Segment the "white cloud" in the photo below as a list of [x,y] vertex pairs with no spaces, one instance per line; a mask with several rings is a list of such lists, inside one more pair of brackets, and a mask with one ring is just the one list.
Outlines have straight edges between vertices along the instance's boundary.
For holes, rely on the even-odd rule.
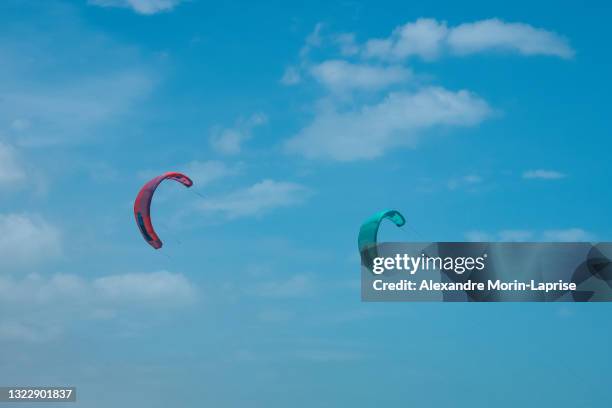
[[75,79],[69,84],[62,84],[60,89],[53,83],[31,87],[26,85],[11,89],[4,89],[0,94],[4,108],[1,115],[10,117],[25,116],[30,124],[27,129],[19,132],[16,140],[23,145],[46,145],[61,142],[74,138],[86,138],[93,128],[127,111],[138,100],[150,91],[152,84],[150,76],[144,71],[122,71],[98,77],[82,78]]
[[524,55],[542,55],[555,56],[563,58],[571,58],[575,54],[566,39],[553,32],[531,26],[523,23],[507,23],[498,19],[489,19],[471,23],[461,24],[450,31],[448,38],[448,44],[453,53],[460,54],[470,54],[492,50],[512,51]]
[[171,308],[188,306],[197,300],[198,291],[183,275],[162,271],[150,273],[132,273],[89,279],[73,274],[56,274],[49,276],[30,274],[22,278],[17,278],[4,274],[0,275],[0,340],[13,340],[39,342],[58,337],[66,327],[79,320],[106,319],[144,308],[166,311]]
[[61,236],[59,229],[50,224],[40,217],[26,214],[0,214],[0,266],[2,266],[2,272],[10,272],[6,269],[32,265],[50,259],[59,257],[62,253]]
[[27,129],[31,126],[30,125],[29,121],[22,119],[19,118],[12,121],[11,126],[12,129],[18,131],[22,131]]
[[300,62],[295,65],[286,67],[283,75],[280,80],[280,83],[286,86],[293,86],[302,82],[302,71],[306,69],[310,65],[309,60],[310,54],[313,49],[323,46],[323,38],[321,34],[324,26],[322,23],[317,23],[311,33],[307,36],[303,45],[299,52],[299,56]]
[[448,181],[447,185],[450,190],[453,190],[464,187],[473,187],[474,185],[482,183],[483,180],[481,176],[474,174],[470,174],[465,176],[454,178]]
[[522,23],[507,23],[499,19],[490,19],[469,23],[465,23],[455,27],[448,27],[446,23],[431,19],[422,18],[396,28],[388,38],[370,40],[365,43],[363,53],[364,57],[396,60],[414,56],[418,56],[426,60],[433,60],[446,53],[462,55],[499,50],[513,52],[528,56],[535,55],[543,55],[570,58],[574,56],[574,51],[568,43],[566,39],[553,32],[538,28]]
[[37,274],[30,274],[20,279],[9,276],[0,276],[0,303],[10,306],[28,307],[34,309],[39,309],[45,306],[67,304],[71,305],[86,304],[97,307],[103,306],[110,307],[128,303],[154,305],[165,307],[170,306],[177,306],[194,301],[196,297],[196,290],[184,275],[162,271],[149,273],[131,273],[105,276],[93,279],[87,279],[81,276],[73,274],[56,274],[49,276]]
[[229,166],[223,162],[214,160],[208,161],[193,161],[184,166],[184,171],[194,182],[194,186],[204,186],[216,181],[238,174],[241,170],[239,165],[233,166]]
[[594,236],[586,231],[582,229],[578,228],[570,228],[568,229],[550,230],[543,232],[543,237],[545,241],[558,242],[587,242],[594,241]]
[[295,85],[301,82],[301,75],[299,69],[295,67],[291,66],[286,68],[282,77],[280,81],[282,85],[290,86]]
[[385,67],[363,64],[355,64],[340,60],[329,60],[313,66],[309,69],[316,80],[330,89],[335,92],[343,92],[355,89],[360,90],[380,90],[395,84],[401,83],[407,81],[411,76],[411,70],[400,66],[391,66]]
[[588,242],[596,240],[591,233],[579,228],[570,228],[568,229],[546,230],[540,232],[528,230],[504,230],[494,233],[490,233],[482,231],[471,231],[465,234],[466,240],[472,242]]
[[[39,2],[36,20],[63,22],[53,30],[46,30],[39,24],[10,24],[0,27],[0,133],[15,146],[45,146],[57,143],[72,143],[101,137],[101,131],[118,123],[117,118],[125,119],[152,89],[157,77],[152,57],[146,58],[144,53],[134,47],[115,41],[104,33],[93,29],[78,17],[73,7],[66,7],[50,2]],[[122,131],[113,134],[125,134],[129,120],[121,123]]]
[[487,102],[465,90],[454,92],[435,87],[428,87],[413,93],[392,93],[379,103],[346,112],[339,112],[333,108],[319,112],[311,123],[286,142],[286,149],[290,152],[298,153],[308,158],[325,158],[342,161],[377,158],[390,149],[399,146],[414,146],[422,131],[438,126],[465,126],[476,125],[485,119],[491,112]]
[[310,191],[305,187],[299,184],[288,182],[280,182],[272,180],[264,180],[247,188],[233,192],[221,197],[214,197],[202,200],[199,204],[199,209],[206,212],[221,213],[230,218],[235,218],[249,216],[257,216],[268,212],[276,208],[291,206],[296,205],[301,203],[310,195]]
[[[217,160],[201,161],[195,160],[185,164],[177,166],[173,169],[184,173],[192,179],[196,189],[233,176],[240,174],[243,168],[243,163],[229,165],[222,161]],[[169,170],[166,166],[166,170],[161,168],[142,170],[137,173],[137,177],[143,180],[149,180]]]
[[58,329],[55,325],[46,324],[43,322],[35,323],[27,323],[11,321],[0,322],[0,340],[7,341],[13,341],[33,343],[40,343],[52,340],[58,337],[60,333]]
[[230,155],[240,153],[244,142],[252,137],[252,131],[256,128],[266,124],[268,120],[266,115],[257,112],[245,120],[239,120],[235,126],[231,128],[225,128],[217,127],[213,129],[210,139],[210,143],[215,150],[221,153]]
[[151,273],[132,273],[102,277],[94,280],[92,286],[97,295],[102,300],[127,302],[146,303],[150,302],[176,305],[184,303],[191,303],[195,298],[195,290],[187,279],[182,274],[175,274],[165,271],[160,271]]
[[335,39],[336,44],[340,47],[340,51],[341,55],[346,56],[351,56],[355,55],[359,53],[360,49],[355,39],[355,34],[351,33],[343,33],[336,36]]
[[552,170],[536,169],[538,170],[530,170],[523,173],[523,178],[528,179],[542,179],[549,180],[565,178],[567,176],[560,172]]
[[115,7],[130,8],[137,13],[141,14],[150,15],[171,10],[185,0],[89,0],[89,4],[105,7]]
[[20,161],[17,157],[15,149],[10,146],[0,142],[0,187],[12,186],[13,185],[24,182],[26,178],[26,173]]
[[466,240],[470,242],[519,242],[534,241],[535,235],[533,231],[525,230],[504,230],[494,233],[490,233],[483,231],[470,231],[465,234]]
[[419,56],[424,59],[429,60],[434,59],[441,53],[444,41],[448,33],[448,29],[445,22],[438,22],[433,19],[427,19],[421,18],[414,22],[406,24],[395,29],[389,38],[385,39],[373,39],[366,42],[364,52],[364,56],[369,57],[376,57],[384,59],[401,59],[412,56]]
[[465,233],[465,237],[466,241],[471,242],[486,242],[491,241],[493,240],[490,234],[486,232],[477,230],[473,230],[475,231],[469,231]]
[[313,30],[307,37],[304,45],[300,51],[300,57],[303,59],[307,58],[312,49],[321,46],[323,41],[322,37],[321,32],[324,26],[323,23],[318,22],[315,26]]
[[499,241],[506,242],[525,242],[533,239],[534,234],[532,231],[524,230],[503,230],[498,233]]
[[[292,84],[300,82],[308,73],[331,92],[316,102],[314,119],[284,143],[286,151],[300,154],[308,158],[326,158],[341,161],[378,158],[390,149],[402,146],[414,147],[424,132],[437,126],[473,126],[488,118],[492,112],[487,102],[466,90],[455,92],[438,87],[425,87],[415,81],[412,85],[413,92],[399,91],[407,87],[400,86],[413,78],[412,72],[402,64],[402,60],[415,56],[427,60],[434,60],[444,55],[459,55],[496,50],[512,51],[524,55],[549,55],[567,58],[573,56],[573,51],[564,38],[552,32],[521,23],[506,23],[497,18],[449,27],[446,22],[433,19],[421,18],[396,28],[388,38],[371,39],[362,44],[357,44],[354,33],[347,33],[325,37],[321,35],[322,26],[318,24],[310,35],[301,51],[299,68],[293,67],[286,72],[282,82]],[[344,57],[379,58],[378,64],[351,61],[347,59],[330,59],[313,63],[311,52],[315,47],[324,48],[330,40]],[[391,89],[383,100],[373,104],[375,94],[350,94],[353,90],[380,91]],[[474,185],[479,179],[450,180],[448,187],[452,189],[460,185]],[[240,138],[230,133],[230,140]]]

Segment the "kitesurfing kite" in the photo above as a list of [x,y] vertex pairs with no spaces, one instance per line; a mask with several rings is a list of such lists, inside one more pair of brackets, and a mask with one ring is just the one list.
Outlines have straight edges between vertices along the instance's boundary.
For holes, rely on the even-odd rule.
[[358,238],[358,246],[364,265],[371,265],[374,258],[378,257],[377,244],[378,233],[381,222],[386,219],[391,220],[396,226],[400,227],[404,225],[406,221],[403,215],[398,210],[384,210],[375,214],[364,222],[361,227]]
[[163,244],[154,229],[151,220],[150,212],[151,202],[156,189],[163,180],[170,179],[179,182],[188,188],[193,185],[193,181],[184,174],[176,172],[168,172],[152,179],[143,186],[137,196],[134,205],[134,213],[137,225],[144,239],[155,249],[160,249]]

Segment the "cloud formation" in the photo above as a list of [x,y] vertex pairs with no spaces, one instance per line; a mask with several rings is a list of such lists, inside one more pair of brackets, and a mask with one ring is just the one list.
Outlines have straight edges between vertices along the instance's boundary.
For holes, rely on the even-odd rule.
[[162,12],[166,12],[171,10],[185,0],[89,0],[89,4],[104,7],[114,7],[129,8],[139,14],[150,15]]
[[385,60],[400,60],[416,56],[428,61],[434,60],[445,54],[458,55],[466,55],[483,52],[496,51],[512,52],[527,56],[539,55],[552,56],[563,58],[572,58],[575,53],[565,38],[553,32],[522,23],[508,23],[498,19],[490,19],[461,24],[455,27],[448,27],[446,23],[432,19],[422,18],[396,28],[388,38],[376,39],[369,39],[364,45],[362,55],[367,58],[377,58]]
[[209,161],[193,161],[184,166],[182,170],[194,181],[195,186],[204,186],[219,180],[221,180],[231,176],[237,175],[241,170],[241,166],[237,165],[231,166],[221,161],[215,160],[211,160]]
[[285,70],[280,80],[281,84],[288,86],[296,85],[301,82],[301,76],[299,68],[292,66],[288,66]]
[[392,85],[405,82],[411,78],[411,71],[401,66],[390,66],[386,67],[364,64],[358,64],[352,63],[342,60],[328,60],[311,67],[310,72],[316,80],[334,92],[344,92],[354,90],[371,90],[371,91],[384,89]]
[[116,119],[130,113],[137,103],[149,94],[155,83],[155,76],[150,61],[145,64],[140,53],[134,49],[118,43],[105,35],[86,26],[73,14],[63,8],[52,12],[43,7],[41,13],[53,14],[49,18],[62,19],[61,30],[53,31],[39,31],[34,25],[26,30],[16,30],[13,26],[0,27],[0,58],[2,65],[0,72],[0,133],[15,146],[46,146],[54,144],[92,140],[104,126],[115,123]]
[[164,271],[148,273],[130,273],[89,279],[73,274],[56,274],[49,276],[31,273],[21,279],[7,275],[0,275],[0,314],[2,322],[0,326],[0,340],[12,340],[38,342],[49,340],[58,337],[66,327],[78,320],[109,319],[134,309],[151,308],[167,310],[172,308],[188,306],[197,300],[198,290],[184,275]]
[[140,71],[122,71],[99,77],[81,78],[76,79],[70,84],[61,84],[61,91],[57,83],[43,86],[30,87],[26,85],[13,89],[5,89],[0,95],[5,106],[2,116],[17,117],[26,117],[31,125],[27,131],[20,131],[17,135],[17,141],[24,146],[57,144],[68,139],[86,138],[93,128],[127,111],[138,100],[150,91],[152,83],[147,73]]
[[447,182],[447,186],[449,190],[454,190],[462,188],[473,188],[474,186],[483,182],[483,178],[479,175],[475,174],[469,174],[464,176],[452,178]]
[[290,182],[283,182],[266,179],[247,188],[235,191],[220,197],[213,197],[202,201],[197,205],[201,211],[213,213],[221,213],[229,219],[252,216],[259,216],[277,208],[292,206],[299,204],[306,200],[311,193],[309,189],[299,184]]
[[423,131],[439,126],[472,126],[481,122],[490,115],[491,110],[486,101],[465,90],[455,92],[437,87],[428,87],[413,93],[398,92],[389,94],[385,99],[375,105],[363,105],[360,109],[342,112],[333,108],[320,111],[311,123],[286,142],[286,149],[290,152],[300,154],[310,159],[321,158],[343,161],[350,161],[362,159],[373,159],[381,156],[390,149],[400,146],[414,146]]
[[432,19],[422,19],[412,23],[408,23],[395,29],[389,38],[381,39],[371,39],[366,42],[364,48],[363,55],[370,58],[391,59],[402,59],[413,56],[418,56],[426,60],[432,60],[439,56],[444,46],[444,42],[448,35],[448,29],[445,24]]
[[26,178],[26,172],[17,156],[15,149],[8,145],[0,142],[0,188],[11,186],[23,182]]
[[450,51],[456,54],[463,55],[496,50],[514,52],[527,56],[537,55],[552,56],[563,58],[572,58],[575,53],[565,38],[553,32],[538,28],[522,23],[507,23],[498,19],[489,19],[471,23],[462,24],[450,30],[447,41]]
[[0,265],[3,272],[37,264],[47,260],[59,257],[62,253],[61,236],[59,229],[38,216],[26,214],[12,214],[0,214]]
[[213,129],[210,138],[210,144],[219,153],[230,155],[234,155],[241,152],[243,143],[251,138],[253,130],[258,127],[265,125],[267,123],[268,119],[266,115],[262,113],[255,113],[245,120],[239,120],[234,127],[228,128],[217,127]]
[[[300,52],[300,63],[286,71],[281,83],[294,86],[308,76],[323,85],[328,94],[318,99],[313,120],[284,143],[285,150],[312,159],[323,158],[340,161],[347,161],[378,158],[393,148],[403,146],[414,147],[423,132],[437,126],[476,126],[491,115],[492,110],[485,100],[464,89],[456,92],[439,87],[423,86],[418,80],[411,84],[412,92],[406,92],[406,85],[413,77],[412,71],[403,65],[411,57],[419,57],[430,62],[446,55],[463,55],[492,51],[505,51],[527,56],[542,55],[570,58],[575,54],[565,38],[553,32],[522,23],[508,23],[498,19],[482,20],[450,27],[443,21],[421,18],[396,28],[388,38],[369,39],[360,44],[352,32],[329,36],[322,33],[323,26],[319,23],[308,37]],[[344,58],[331,58],[315,63],[311,55],[314,48],[323,50],[328,43]],[[527,178],[556,178],[559,174],[537,172],[526,174]],[[370,91],[366,96],[354,91]],[[455,188],[456,182],[450,182],[449,188]],[[376,64],[362,59],[377,60]]]
[[495,233],[491,233],[483,231],[471,231],[465,234],[467,240],[473,242],[589,242],[595,239],[592,234],[580,228],[570,228],[566,229],[559,229],[539,231],[525,230],[502,230]]
[[558,242],[587,242],[595,240],[594,235],[580,228],[570,228],[568,229],[564,229],[550,230],[544,231],[543,237],[545,241]]
[[523,172],[523,179],[537,179],[552,180],[564,178],[567,176],[565,174],[554,170],[536,169],[538,170],[530,170]]

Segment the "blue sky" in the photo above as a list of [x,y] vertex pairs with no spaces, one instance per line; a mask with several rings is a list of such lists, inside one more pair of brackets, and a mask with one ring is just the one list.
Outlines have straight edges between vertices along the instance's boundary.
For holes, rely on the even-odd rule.
[[[610,240],[612,221],[608,215],[610,166],[604,153],[611,147],[609,107],[611,59],[606,50],[611,12],[608,7],[526,2],[498,5],[482,2],[309,2],[304,6],[284,2],[216,4],[195,0],[94,0],[67,2],[5,1],[0,9],[0,384],[77,385],[81,407],[238,407],[439,406],[476,407],[605,406],[610,350],[597,345],[612,335],[606,324],[608,305],[500,304],[361,304],[356,236],[361,222],[376,211],[395,207],[407,217],[409,228],[383,227],[384,240]],[[154,223],[166,246],[155,252],[141,238],[133,220],[132,201],[147,178],[168,170],[186,171],[196,182],[192,192],[175,183],[162,184],[154,200]]]

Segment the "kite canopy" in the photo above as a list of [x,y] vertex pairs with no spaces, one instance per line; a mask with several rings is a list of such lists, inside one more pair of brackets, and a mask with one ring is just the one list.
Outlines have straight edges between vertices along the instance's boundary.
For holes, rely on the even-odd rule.
[[168,172],[152,179],[143,186],[137,196],[134,205],[134,213],[137,225],[144,239],[155,249],[160,249],[163,244],[154,229],[151,221],[150,212],[151,202],[156,189],[163,180],[170,179],[179,182],[188,188],[193,185],[193,181],[184,174],[176,172]]
[[381,222],[385,219],[390,219],[396,226],[400,227],[404,225],[406,221],[403,215],[398,210],[385,210],[375,214],[364,222],[361,227],[358,238],[358,247],[365,265],[371,265],[372,260],[378,256],[376,248],[378,232]]

